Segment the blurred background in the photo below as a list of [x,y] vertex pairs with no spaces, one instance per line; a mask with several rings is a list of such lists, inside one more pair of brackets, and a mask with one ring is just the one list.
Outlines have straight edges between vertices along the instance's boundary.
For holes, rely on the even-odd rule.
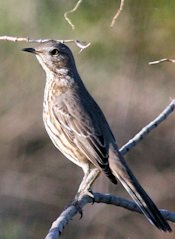
[[[69,16],[75,25],[74,32],[63,17],[65,11],[72,9],[77,1],[51,0],[26,1],[20,0],[0,1],[0,35],[27,36],[34,38],[77,39],[93,43],[90,47],[78,55],[79,50],[74,44],[69,45],[74,53],[79,72],[86,85],[103,110],[117,138],[119,146],[123,145],[143,127],[157,116],[169,103],[171,97],[175,97],[175,65],[171,63],[165,63],[153,66],[148,65],[149,61],[167,57],[173,58],[175,50],[175,20],[174,16],[175,8],[175,0],[151,0],[125,0],[124,9],[113,28],[109,27],[112,19],[121,1],[89,0],[83,0],[78,10]],[[45,131],[42,120],[42,104],[45,81],[45,74],[34,57],[21,51],[23,47],[34,46],[31,44],[0,41],[0,48],[0,191],[0,239],[37,239],[44,238],[53,221],[73,198],[83,175],[82,170],[64,158],[52,144]],[[161,126],[156,129],[128,154],[126,158],[133,171],[145,189],[160,208],[165,208],[175,212],[175,117],[173,113]],[[93,204],[87,206],[84,210],[84,217],[80,221],[78,215],[64,230],[62,238],[82,238],[90,239],[117,238],[151,239],[161,238],[170,239],[175,237],[175,232],[168,234],[163,234],[149,224],[143,216],[113,206]],[[94,186],[94,191],[110,193],[129,198],[122,185],[114,186],[102,174]]]

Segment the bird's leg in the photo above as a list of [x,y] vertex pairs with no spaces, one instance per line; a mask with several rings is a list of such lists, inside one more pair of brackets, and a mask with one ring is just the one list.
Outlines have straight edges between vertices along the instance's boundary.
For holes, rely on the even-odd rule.
[[79,187],[78,192],[76,195],[75,199],[78,200],[83,196],[86,195],[91,196],[89,197],[94,198],[93,193],[91,189],[91,186],[95,180],[99,175],[100,174],[100,170],[97,168],[92,168],[87,171],[86,171],[83,179]]
[[100,173],[101,171],[97,168],[93,167],[93,168],[88,165],[88,167],[84,167],[83,169],[84,173],[84,176],[82,181],[80,185],[77,193],[74,199],[68,206],[72,205],[75,206],[80,215],[80,218],[82,218],[83,214],[81,206],[79,204],[79,200],[85,195],[87,195],[93,199],[94,198],[93,193],[91,189],[91,186]]

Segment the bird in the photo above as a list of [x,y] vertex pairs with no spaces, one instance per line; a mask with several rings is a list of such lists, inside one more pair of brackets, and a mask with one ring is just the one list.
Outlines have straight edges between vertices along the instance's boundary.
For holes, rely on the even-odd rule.
[[119,181],[130,195],[139,207],[150,223],[154,225],[160,230],[166,232],[173,231],[167,221],[165,220],[157,207],[142,187],[130,169],[124,157],[119,151],[116,140],[112,132],[104,114],[87,89],[80,76],[77,69],[73,54],[69,47],[64,43],[54,40],[50,40],[46,42],[41,43],[34,48],[24,48],[23,51],[33,53],[46,73],[46,79],[43,104],[43,119],[46,131],[54,145],[61,151],[64,156],[75,164],[82,168],[84,175],[75,198],[78,200],[83,195],[87,194],[93,198],[93,193],[90,187],[102,171],[114,185]]

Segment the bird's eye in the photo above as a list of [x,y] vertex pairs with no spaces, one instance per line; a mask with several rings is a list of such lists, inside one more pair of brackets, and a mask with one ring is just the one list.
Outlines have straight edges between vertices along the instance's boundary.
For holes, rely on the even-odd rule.
[[50,51],[50,54],[53,56],[55,56],[59,54],[59,50],[58,49],[54,49]]

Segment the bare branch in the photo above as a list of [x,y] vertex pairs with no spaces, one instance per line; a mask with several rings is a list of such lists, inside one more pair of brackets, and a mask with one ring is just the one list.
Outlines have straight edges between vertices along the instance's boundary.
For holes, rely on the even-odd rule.
[[154,129],[164,121],[167,117],[171,115],[171,114],[175,109],[175,99],[173,99],[169,105],[151,122],[147,125],[138,133],[123,146],[120,148],[120,152],[124,155],[125,154],[131,149],[137,145],[140,141]]
[[168,62],[175,63],[175,60],[173,59],[165,58],[163,59],[162,59],[154,61],[148,63],[149,65],[153,65],[165,62]]
[[74,7],[74,8],[64,13],[64,17],[65,19],[72,28],[73,31],[75,29],[75,25],[71,22],[70,18],[68,18],[68,14],[75,12],[78,8],[82,1],[83,0],[78,0],[78,1]]
[[77,40],[75,41],[77,42],[75,42],[78,47],[80,48],[80,52],[78,53],[81,53],[84,49],[88,48],[91,44],[90,42],[88,43]]
[[112,28],[113,27],[115,23],[117,18],[118,18],[120,14],[123,9],[124,4],[124,0],[121,0],[119,9],[118,9],[116,13],[112,19],[110,26]]
[[[78,212],[78,208],[77,208],[71,204],[67,209],[64,210],[61,214],[53,223],[45,239],[58,239],[61,234],[64,228],[72,219]],[[93,193],[94,197],[95,203],[103,203],[112,205],[122,207],[128,210],[136,212],[142,214],[141,210],[139,208],[135,202],[119,197],[113,195],[107,194]],[[175,213],[167,210],[162,209],[160,211],[164,218],[172,222],[175,222]],[[85,205],[89,203],[93,203],[91,198],[87,195],[82,197],[82,198],[79,202],[79,207],[82,209]]]
[[[27,37],[22,37],[6,36],[0,36],[0,40],[10,41],[15,42],[20,42],[37,43],[42,43],[47,42],[53,39],[35,39]],[[87,43],[82,41],[70,39],[66,40],[56,40],[57,42],[66,43],[75,43],[77,47],[81,48],[80,49],[80,53],[81,52],[85,49],[90,46],[91,43]]]
[[0,36],[0,40],[10,41],[15,42],[24,42],[37,43],[41,43],[49,41],[49,39],[32,39],[28,37],[21,37],[7,36]]
[[[74,7],[74,8],[64,13],[64,17],[65,19],[72,28],[74,31],[75,27],[75,26],[72,22],[68,16],[68,14],[75,12],[78,8],[82,2],[82,0],[78,0],[78,1]],[[123,9],[124,3],[125,0],[121,0],[120,2],[120,6],[116,13],[112,19],[110,26],[111,27],[113,27],[115,23],[117,18],[118,18],[120,14]]]

